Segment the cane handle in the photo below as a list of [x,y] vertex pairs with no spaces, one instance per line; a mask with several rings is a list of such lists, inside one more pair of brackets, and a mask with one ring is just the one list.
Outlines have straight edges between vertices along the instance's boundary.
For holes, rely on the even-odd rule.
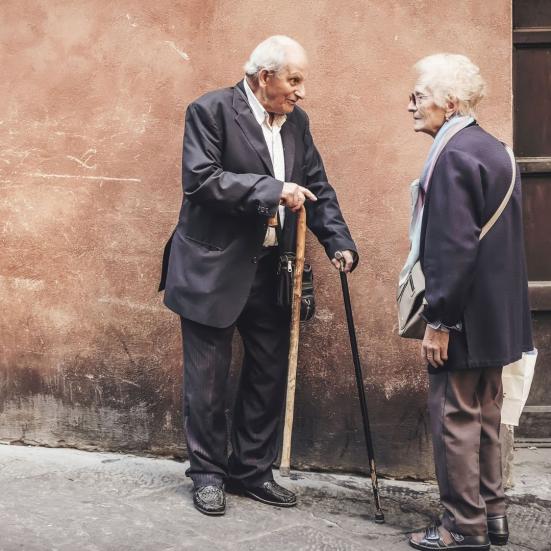
[[340,265],[340,271],[345,271],[346,261],[342,252],[340,251],[336,251],[335,256],[335,258],[339,261]]

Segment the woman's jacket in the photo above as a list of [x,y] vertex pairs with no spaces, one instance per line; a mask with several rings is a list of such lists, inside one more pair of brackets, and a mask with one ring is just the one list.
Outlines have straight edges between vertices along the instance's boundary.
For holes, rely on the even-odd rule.
[[474,123],[456,134],[445,147],[437,160],[425,200],[421,233],[420,259],[426,280],[426,305],[423,315],[428,322],[441,322],[450,328],[460,323],[466,338],[468,360],[463,367],[473,368],[505,365],[520,358],[523,352],[533,349],[524,247],[520,177],[518,170],[514,190],[507,206],[496,223],[480,242],[479,237],[481,229],[498,208],[510,185],[512,176],[511,161],[502,143]]

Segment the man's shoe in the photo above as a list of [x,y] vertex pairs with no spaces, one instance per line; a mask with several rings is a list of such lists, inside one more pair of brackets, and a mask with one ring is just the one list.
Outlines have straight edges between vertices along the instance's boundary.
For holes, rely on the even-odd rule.
[[270,480],[257,487],[247,488],[246,486],[243,490],[244,495],[261,502],[269,505],[281,507],[294,507],[297,503],[296,495],[292,492],[281,486],[274,481]]
[[227,478],[225,481],[224,486],[226,493],[231,494],[243,496],[245,489],[241,481],[233,478]]
[[226,506],[224,489],[221,487],[213,485],[208,485],[206,486],[196,487],[193,491],[193,501],[194,505],[201,513],[212,516],[219,516],[224,514]]
[[433,525],[426,528],[424,532],[413,533],[408,543],[416,549],[425,551],[442,550],[465,551],[486,551],[490,549],[490,541],[487,535],[475,536],[468,536],[449,531],[441,527]]
[[488,517],[487,521],[488,531],[489,538],[492,545],[501,546],[506,545],[508,541],[509,536],[508,523],[506,515],[502,515],[500,516],[492,517]]

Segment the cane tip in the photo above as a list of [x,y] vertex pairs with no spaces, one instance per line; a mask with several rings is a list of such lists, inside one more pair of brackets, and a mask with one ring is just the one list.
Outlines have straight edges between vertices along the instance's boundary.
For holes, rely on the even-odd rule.
[[381,524],[385,523],[385,521],[384,514],[381,512],[377,512],[375,515],[375,522],[379,524]]
[[279,472],[280,476],[285,477],[290,477],[290,467],[280,467]]

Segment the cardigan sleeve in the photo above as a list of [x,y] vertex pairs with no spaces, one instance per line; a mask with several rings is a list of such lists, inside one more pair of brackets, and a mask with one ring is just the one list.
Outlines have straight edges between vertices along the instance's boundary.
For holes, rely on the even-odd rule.
[[425,207],[426,215],[422,265],[426,281],[425,297],[427,302],[422,316],[430,323],[440,322],[449,328],[461,323],[466,302],[474,277],[484,205],[484,197],[482,185],[482,168],[478,160],[468,153],[453,149],[443,152],[436,164],[431,180]]

